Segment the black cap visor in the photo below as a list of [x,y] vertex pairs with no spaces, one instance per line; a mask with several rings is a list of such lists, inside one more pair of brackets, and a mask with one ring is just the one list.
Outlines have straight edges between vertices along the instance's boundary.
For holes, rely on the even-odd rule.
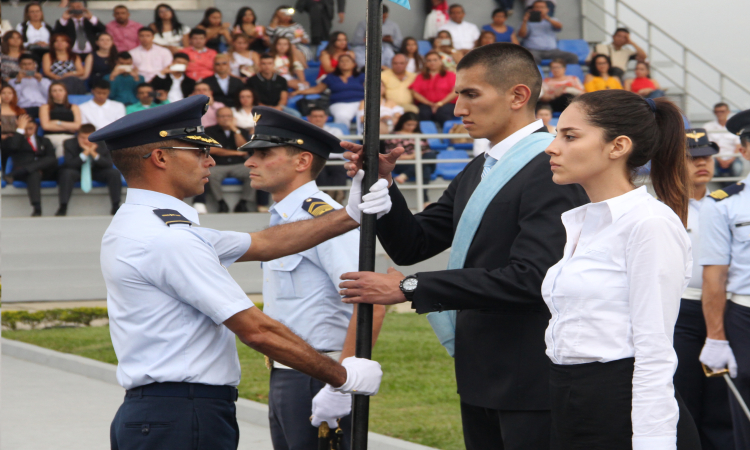
[[716,143],[710,142],[709,146],[704,146],[692,148],[689,147],[687,150],[689,155],[692,157],[701,157],[714,155],[719,153],[719,148]]

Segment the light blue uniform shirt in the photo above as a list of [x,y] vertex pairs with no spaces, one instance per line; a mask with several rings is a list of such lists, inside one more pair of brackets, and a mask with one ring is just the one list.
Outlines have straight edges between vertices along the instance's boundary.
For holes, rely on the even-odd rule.
[[708,200],[704,203],[701,209],[700,230],[701,241],[700,264],[704,266],[709,265],[729,265],[726,292],[741,295],[750,295],[750,185],[750,175],[742,181],[746,187],[740,192],[720,201]]
[[[255,306],[225,268],[247,252],[251,242],[250,234],[200,228],[197,212],[189,205],[171,196],[153,191],[129,188],[127,199],[115,215],[102,240],[100,262],[108,293],[107,298],[111,337],[118,360],[117,377],[119,384],[128,389],[156,382],[189,382],[213,385],[238,385],[241,373],[234,334],[221,323],[237,313]],[[173,209],[195,224],[174,224],[169,226],[154,213],[154,209]]]
[[[342,302],[338,287],[342,273],[358,271],[360,230],[353,230],[303,252],[263,263],[263,287],[264,313],[283,323],[317,350],[334,351],[342,350],[354,306]],[[311,214],[301,208],[308,198],[319,199],[338,209],[343,207],[317,188],[316,182],[312,181],[297,189],[270,208],[272,226],[314,218]]]

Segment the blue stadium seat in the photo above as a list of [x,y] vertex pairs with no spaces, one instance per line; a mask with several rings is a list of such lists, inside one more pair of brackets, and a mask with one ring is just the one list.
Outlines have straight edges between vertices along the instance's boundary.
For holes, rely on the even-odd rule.
[[[473,149],[473,143],[455,143],[449,139],[446,140],[449,146],[453,146],[454,149],[470,150]],[[453,126],[462,124],[462,120],[451,120],[445,122],[443,126],[443,133],[448,134]]]
[[549,66],[552,60],[550,59],[545,59],[541,60],[541,66]]
[[[439,176],[446,180],[453,180],[464,168],[469,163],[463,162],[451,162],[447,163],[436,163],[435,177]],[[463,150],[446,150],[438,153],[437,158],[438,160],[443,159],[464,159],[468,158],[467,152]]]
[[85,95],[69,95],[68,97],[68,101],[72,104],[80,105],[81,104],[92,99],[93,99],[93,95],[89,94]]
[[[55,181],[41,181],[41,188],[57,188],[57,182]],[[11,173],[13,170],[13,161],[11,157],[9,157],[6,164],[6,173]],[[23,189],[27,188],[27,183],[19,181],[14,181],[13,184],[14,187]],[[8,184],[2,179],[2,187],[4,187]]]
[[566,67],[566,75],[572,75],[577,76],[583,83],[584,75],[584,74],[580,65],[578,64],[568,64]]
[[348,135],[350,134],[350,130],[348,126],[344,124],[335,122],[329,122],[328,125],[337,128],[341,130],[341,131],[344,135]]
[[559,118],[552,118],[549,123],[552,126],[556,126],[559,120]]
[[304,70],[305,78],[305,79],[310,85],[311,86],[315,86],[316,84],[317,77],[319,72],[319,68],[318,67],[312,68],[314,67],[311,67]]
[[[94,180],[92,180],[92,187],[96,188],[101,187],[105,187],[108,186],[104,183],[99,182]],[[80,182],[76,182],[74,186],[76,188],[80,188],[81,186]]]
[[417,41],[418,47],[418,53],[422,56],[423,56],[427,53],[432,50],[432,46],[429,41],[423,40],[419,40]]
[[11,157],[9,157],[6,162],[5,173],[9,173],[8,174],[12,173],[13,169],[13,161]]
[[538,65],[538,68],[540,73],[543,79],[545,76],[545,75],[543,67],[540,65]]
[[[420,129],[422,133],[427,134],[438,134],[437,128],[434,122],[430,121],[420,121]],[[432,150],[441,151],[447,149],[447,145],[442,139],[434,138],[427,139],[428,145]]]
[[1,162],[0,163],[0,188],[4,188],[7,184],[6,180],[5,179],[3,170]]
[[314,68],[318,69],[320,66],[320,62],[316,60],[310,60],[312,61],[307,61],[308,68]]
[[328,41],[321,41],[321,42],[318,47],[316,55],[316,59],[319,60],[322,50],[328,45]]
[[242,183],[239,179],[231,177],[227,177],[222,181],[222,185],[241,185]]
[[579,64],[584,64],[586,59],[591,51],[588,44],[585,40],[581,39],[564,39],[558,41],[558,49],[564,51],[576,54],[579,59]]

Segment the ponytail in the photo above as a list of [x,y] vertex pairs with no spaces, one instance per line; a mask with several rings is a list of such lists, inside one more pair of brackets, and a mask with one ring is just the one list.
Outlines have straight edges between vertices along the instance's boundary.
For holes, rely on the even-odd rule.
[[603,130],[605,142],[611,142],[619,136],[628,136],[634,145],[626,163],[631,179],[634,179],[639,168],[651,161],[651,179],[658,198],[675,212],[686,226],[690,186],[688,182],[684,125],[682,114],[678,107],[668,99],[645,100],[637,94],[623,90],[604,90],[584,94],[574,99],[572,103],[580,104],[587,116],[587,122]]

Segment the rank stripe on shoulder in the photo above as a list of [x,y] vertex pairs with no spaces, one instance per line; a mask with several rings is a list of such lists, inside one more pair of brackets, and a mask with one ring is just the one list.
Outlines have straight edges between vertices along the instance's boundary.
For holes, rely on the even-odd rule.
[[154,214],[167,224],[168,226],[174,224],[185,224],[192,225],[192,222],[180,214],[178,211],[169,209],[157,209],[153,210]]
[[335,208],[324,201],[316,198],[308,198],[303,202],[302,209],[311,214],[312,216],[317,217],[322,215],[335,209]]
[[717,190],[708,195],[716,201],[720,201],[725,199],[740,192],[744,189],[745,185],[744,183],[738,182],[738,183],[728,186],[722,189]]

